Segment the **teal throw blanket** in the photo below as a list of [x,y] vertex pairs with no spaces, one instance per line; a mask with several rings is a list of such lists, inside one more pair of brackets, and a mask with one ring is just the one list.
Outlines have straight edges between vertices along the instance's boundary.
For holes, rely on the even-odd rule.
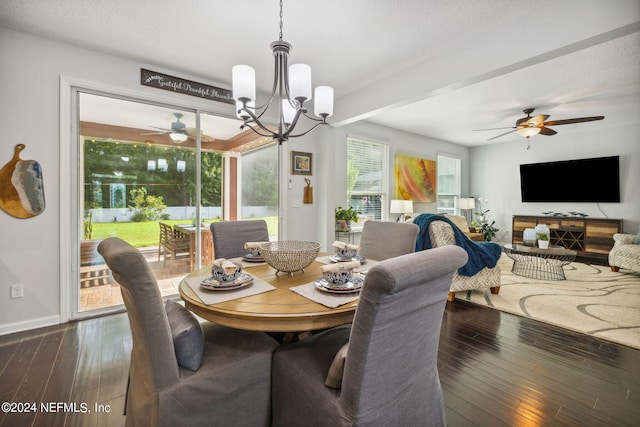
[[475,242],[470,239],[454,224],[447,218],[443,216],[434,214],[421,214],[414,219],[414,224],[418,225],[420,229],[416,241],[416,252],[432,248],[428,230],[429,224],[433,221],[443,221],[451,225],[454,232],[456,245],[464,249],[468,255],[468,262],[458,270],[458,274],[464,276],[473,276],[486,267],[493,268],[496,264],[502,253],[502,249],[500,245],[492,242]]

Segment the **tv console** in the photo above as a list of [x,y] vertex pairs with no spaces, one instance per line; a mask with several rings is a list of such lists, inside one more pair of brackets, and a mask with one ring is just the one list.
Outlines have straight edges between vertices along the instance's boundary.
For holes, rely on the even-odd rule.
[[550,244],[560,246],[577,252],[577,258],[581,258],[589,262],[608,265],[608,254],[614,244],[613,234],[622,232],[623,219],[612,219],[580,217],[569,217],[518,215],[514,215],[512,221],[512,244],[523,244],[523,233],[526,228],[534,228],[539,224],[546,224],[550,230]]

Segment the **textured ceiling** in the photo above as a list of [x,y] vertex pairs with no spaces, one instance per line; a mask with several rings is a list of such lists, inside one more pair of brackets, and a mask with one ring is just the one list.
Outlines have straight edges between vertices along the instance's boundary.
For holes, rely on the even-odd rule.
[[[640,3],[636,0],[535,0],[516,2],[509,0],[324,0],[289,0],[284,3],[283,39],[293,44],[292,62],[304,62],[312,65],[314,85],[330,85],[336,89],[336,114],[330,121],[339,125],[363,119],[424,135],[471,146],[483,144],[496,133],[472,131],[481,128],[512,126],[524,108],[535,107],[539,113],[551,114],[551,120],[605,114],[604,121],[558,127],[560,133],[637,123],[640,116]],[[163,0],[1,0],[0,5],[0,26],[132,59],[151,67],[160,67],[230,88],[231,66],[242,63],[255,67],[259,88],[266,93],[270,88],[274,64],[268,44],[278,38],[278,2],[274,0],[215,1],[189,0],[179,2]],[[515,134],[494,141],[519,140]]]

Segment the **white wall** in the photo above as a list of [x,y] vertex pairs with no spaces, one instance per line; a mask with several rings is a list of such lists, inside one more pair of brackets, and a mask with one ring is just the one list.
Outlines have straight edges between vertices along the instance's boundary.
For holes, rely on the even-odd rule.
[[[462,190],[464,194],[469,190],[467,172],[469,161],[469,148],[460,145],[421,136],[368,122],[358,122],[338,128],[331,129],[331,135],[321,147],[326,153],[323,172],[327,176],[323,184],[326,188],[327,196],[321,208],[324,213],[326,228],[324,239],[319,241],[327,248],[335,239],[334,230],[334,207],[346,204],[346,140],[348,136],[363,138],[389,145],[389,198],[395,198],[394,155],[400,154],[436,160],[439,153],[456,156],[461,158],[463,172],[462,181]],[[436,203],[424,203],[414,205],[415,212],[436,212]]]
[[[551,137],[539,136],[531,138],[531,148],[527,151],[525,139],[520,143],[511,142],[484,146],[471,149],[471,195],[488,199],[491,220],[496,220],[496,225],[500,230],[496,236],[498,241],[511,242],[512,215],[540,215],[544,211],[567,212],[572,211],[583,212],[594,218],[604,218],[623,219],[624,232],[637,234],[640,222],[640,151],[637,135],[640,131],[640,126],[629,126],[596,131],[580,131],[578,124],[557,128],[558,134]],[[521,203],[519,168],[519,164],[609,156],[620,155],[621,203],[570,203]],[[566,186],[568,193],[573,186],[579,186],[581,182],[559,180],[557,185]]]
[[[21,158],[37,160],[42,165],[46,208],[41,215],[28,219],[17,219],[0,211],[0,334],[57,323],[67,314],[61,312],[61,289],[70,289],[76,283],[61,283],[61,244],[71,238],[61,234],[61,201],[69,198],[70,188],[61,188],[60,177],[69,175],[69,170],[61,171],[60,152],[63,144],[69,145],[69,138],[65,133],[61,138],[60,81],[62,76],[134,92],[150,99],[167,100],[176,105],[194,108],[206,102],[193,97],[168,92],[140,85],[140,68],[148,68],[223,87],[228,84],[212,81],[208,81],[200,76],[190,76],[149,64],[132,61],[17,32],[0,27],[0,80],[2,84],[2,101],[0,105],[0,123],[5,131],[0,146],[0,164],[4,165],[12,158],[15,144],[24,143],[26,147]],[[215,102],[207,102],[209,111],[233,116],[233,106]],[[14,283],[23,283],[25,298],[10,299],[9,286]]]

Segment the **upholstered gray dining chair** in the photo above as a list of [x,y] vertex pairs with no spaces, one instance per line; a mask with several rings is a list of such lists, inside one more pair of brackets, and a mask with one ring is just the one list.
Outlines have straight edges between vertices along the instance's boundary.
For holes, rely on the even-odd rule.
[[416,237],[419,231],[419,227],[416,224],[375,221],[369,221],[364,222],[360,244],[359,254],[368,259],[381,261],[390,258],[414,252],[415,251]]
[[227,258],[225,259],[240,257],[249,253],[244,247],[245,242],[269,242],[269,235],[267,225],[264,220],[241,220],[237,221],[223,221],[211,223],[210,227],[212,235],[214,255],[216,259],[221,258]]
[[208,426],[212,425],[261,426],[270,424],[270,384],[272,352],[279,346],[276,341],[264,333],[238,330],[210,323],[202,324],[178,302],[170,300],[163,303],[156,281],[143,255],[123,240],[113,237],[101,242],[98,249],[120,285],[131,327],[133,343],[125,408],[127,426]]
[[273,426],[446,426],[443,398],[437,368],[437,359],[440,331],[446,299],[454,271],[467,262],[467,253],[454,245],[387,259],[371,268],[366,276],[352,326],[343,326],[327,330],[295,343],[281,347],[274,353],[272,372]]

